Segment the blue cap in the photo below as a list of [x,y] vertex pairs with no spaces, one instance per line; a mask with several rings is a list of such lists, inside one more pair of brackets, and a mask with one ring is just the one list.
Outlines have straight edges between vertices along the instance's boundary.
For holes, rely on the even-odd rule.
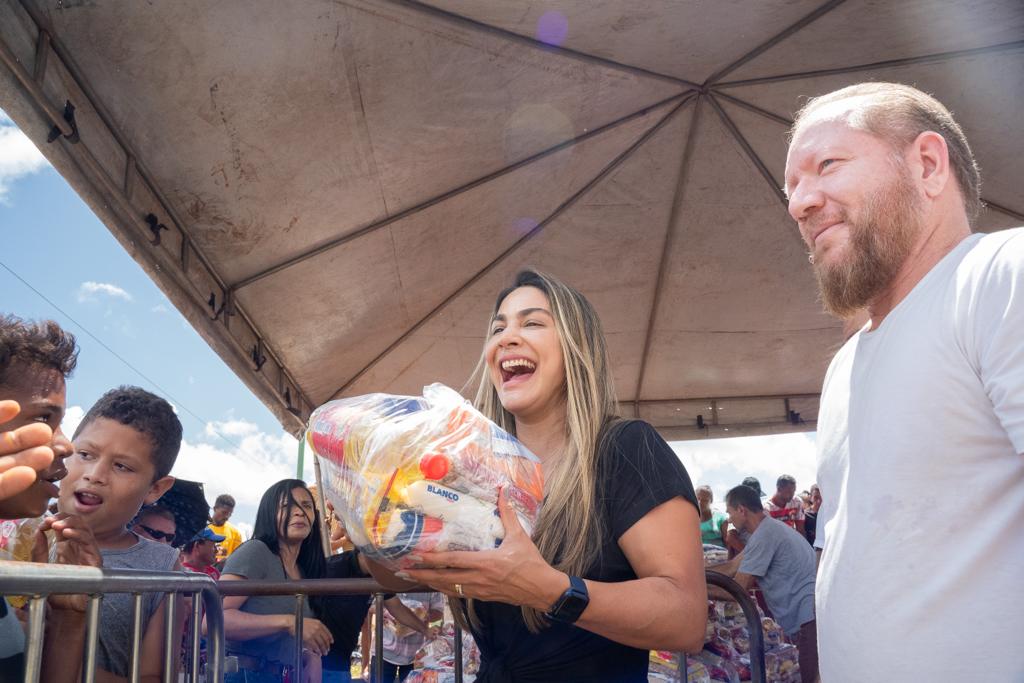
[[207,540],[215,542],[221,542],[225,540],[225,536],[216,534],[209,527],[205,527],[192,538],[193,541],[202,540]]

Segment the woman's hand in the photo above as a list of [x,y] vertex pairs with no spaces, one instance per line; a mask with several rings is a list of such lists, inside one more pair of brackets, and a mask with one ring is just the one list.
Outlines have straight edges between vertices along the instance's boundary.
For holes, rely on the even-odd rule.
[[323,677],[321,657],[311,652],[304,652],[303,663],[303,683],[321,683]]
[[[327,654],[333,641],[333,637],[329,630],[323,623],[316,619],[312,618],[303,618],[303,647],[307,649],[313,654],[319,656],[323,656]],[[294,618],[289,618],[288,632],[290,636],[295,637],[295,622]]]
[[427,585],[449,596],[495,601],[547,611],[569,586],[568,576],[548,565],[520,523],[516,513],[508,503],[506,494],[501,490],[498,499],[498,508],[506,535],[500,546],[494,550],[438,552],[407,556],[418,563],[416,568],[398,572],[396,576]]

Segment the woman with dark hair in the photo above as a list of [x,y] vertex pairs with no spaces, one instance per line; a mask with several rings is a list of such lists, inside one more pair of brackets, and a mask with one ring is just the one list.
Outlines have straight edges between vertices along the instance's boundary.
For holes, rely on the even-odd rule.
[[[455,616],[470,626],[482,655],[477,682],[538,681],[647,682],[648,650],[700,651],[703,643],[707,606],[697,500],[686,470],[668,445],[647,422],[619,418],[604,334],[595,310],[582,294],[554,278],[534,271],[523,271],[499,297],[491,314],[480,362],[476,407],[519,440],[542,460],[546,498],[531,535],[524,530],[502,495],[498,504],[506,534],[501,546],[491,551],[422,553],[417,567],[396,575],[449,594]],[[374,574],[394,588],[405,588],[373,564]]]
[[[323,578],[326,573],[326,563],[321,546],[319,522],[313,497],[302,480],[286,479],[271,486],[262,497],[257,513],[253,538],[240,546],[227,560],[221,580],[271,580],[278,581]],[[223,599],[225,632],[228,656],[237,658],[238,671],[225,676],[226,683],[258,683],[282,680],[284,672],[293,661],[295,642],[294,598],[290,596],[228,596]],[[319,683],[321,676],[321,656],[327,653],[333,640],[329,630],[313,614],[308,603],[304,607],[307,616],[303,623],[303,680],[294,683]]]

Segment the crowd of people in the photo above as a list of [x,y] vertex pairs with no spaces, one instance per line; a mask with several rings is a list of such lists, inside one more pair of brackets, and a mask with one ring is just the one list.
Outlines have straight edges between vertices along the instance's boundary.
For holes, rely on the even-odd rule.
[[[813,99],[799,112],[791,133],[785,182],[789,208],[808,247],[826,309],[842,318],[865,310],[869,321],[837,352],[825,379],[818,422],[818,485],[799,497],[792,477],[780,476],[770,497],[750,478],[725,494],[725,516],[714,511],[711,489],[694,490],[684,466],[650,424],[619,418],[601,319],[584,295],[545,273],[525,270],[495,300],[481,357],[475,405],[538,456],[545,478],[545,501],[530,535],[502,496],[498,498],[505,540],[494,550],[422,552],[410,568],[395,573],[354,549],[324,557],[317,508],[309,488],[300,480],[283,480],[265,492],[248,542],[229,522],[234,500],[218,497],[210,526],[185,540],[183,554],[169,544],[171,517],[157,503],[169,488],[183,430],[168,402],[138,387],[115,387],[89,409],[70,440],[61,431],[68,379],[78,359],[74,338],[54,323],[0,316],[0,519],[38,518],[30,560],[63,564],[206,573],[227,581],[369,576],[396,593],[424,585],[447,596],[453,617],[471,632],[480,652],[479,681],[645,681],[649,649],[695,652],[703,647],[709,605],[701,541],[723,544],[733,557],[712,568],[761,593],[766,606],[799,648],[802,680],[845,681],[884,680],[1020,680],[1024,674],[1016,639],[1024,626],[1024,604],[1012,590],[1024,553],[1019,521],[1024,514],[1024,230],[972,235],[971,221],[980,209],[979,176],[965,137],[945,107],[924,93],[899,84],[869,83]],[[296,639],[291,598],[235,596],[223,599],[231,683],[282,680]],[[308,599],[302,633],[304,683],[347,680],[349,659],[367,612],[367,598]],[[83,596],[49,596],[42,671],[45,681],[78,680],[85,630]],[[101,603],[97,681],[117,681],[129,675],[132,597],[114,594]],[[155,682],[163,659],[166,602],[153,594],[142,602],[141,677]],[[0,600],[0,672],[23,669],[25,636],[14,603]],[[438,606],[420,597],[421,616],[389,597],[392,617],[425,638]],[[399,676],[416,641],[395,638],[386,670]],[[55,497],[57,514],[41,518]]]

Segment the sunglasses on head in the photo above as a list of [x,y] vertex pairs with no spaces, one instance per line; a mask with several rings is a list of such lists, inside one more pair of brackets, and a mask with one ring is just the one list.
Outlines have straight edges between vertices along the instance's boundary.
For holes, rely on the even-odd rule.
[[141,524],[136,525],[141,529],[145,531],[148,536],[157,541],[169,543],[173,543],[176,533],[170,533],[152,528]]

